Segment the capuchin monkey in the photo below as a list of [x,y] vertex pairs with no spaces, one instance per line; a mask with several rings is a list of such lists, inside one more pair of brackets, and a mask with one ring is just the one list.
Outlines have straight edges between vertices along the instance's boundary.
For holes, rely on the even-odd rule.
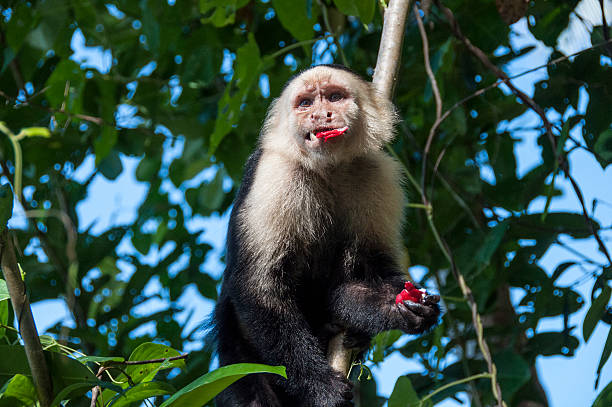
[[218,407],[337,407],[352,406],[351,384],[340,374],[331,369],[326,357],[329,338],[340,330],[346,332],[345,346],[367,346],[372,336],[386,330],[398,329],[411,334],[422,333],[433,326],[439,318],[438,296],[418,290],[416,298],[400,296],[411,283],[405,283],[401,267],[403,209],[405,205],[399,165],[383,151],[383,146],[393,139],[397,116],[391,102],[377,94],[373,86],[345,67],[336,65],[319,65],[301,73],[288,82],[279,98],[273,101],[262,129],[258,146],[246,164],[245,173],[230,217],[226,257],[227,265],[214,319],[220,365],[249,362],[286,366],[287,379],[271,374],[248,375],[233,384],[218,396],[216,402]]

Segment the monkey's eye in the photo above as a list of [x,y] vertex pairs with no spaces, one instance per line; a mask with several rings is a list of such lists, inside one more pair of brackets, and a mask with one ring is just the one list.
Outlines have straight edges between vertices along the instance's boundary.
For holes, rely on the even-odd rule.
[[305,98],[300,100],[298,106],[301,107],[308,107],[312,105],[312,100],[307,98]]
[[328,98],[329,101],[332,102],[336,102],[342,99],[343,99],[343,97],[342,93],[338,92],[333,92]]

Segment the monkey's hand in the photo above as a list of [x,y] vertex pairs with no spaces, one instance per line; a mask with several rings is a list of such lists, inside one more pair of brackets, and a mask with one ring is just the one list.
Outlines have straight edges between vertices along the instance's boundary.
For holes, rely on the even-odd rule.
[[440,313],[440,309],[438,304],[440,299],[439,295],[432,295],[424,293],[416,302],[410,299],[406,300],[396,301],[396,309],[400,316],[400,329],[408,333],[415,334],[424,332],[436,324]]

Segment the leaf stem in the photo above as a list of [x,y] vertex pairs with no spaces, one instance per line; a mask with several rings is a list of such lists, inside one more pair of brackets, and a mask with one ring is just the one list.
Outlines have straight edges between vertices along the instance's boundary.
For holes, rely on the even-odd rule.
[[481,373],[469,377],[457,380],[442,386],[433,391],[426,396],[421,399],[420,406],[427,400],[431,398],[435,395],[447,389],[456,385],[483,378],[491,378],[491,373]]

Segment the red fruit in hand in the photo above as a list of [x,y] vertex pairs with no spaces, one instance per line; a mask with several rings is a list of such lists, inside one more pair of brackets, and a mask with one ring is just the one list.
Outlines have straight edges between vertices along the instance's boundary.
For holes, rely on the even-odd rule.
[[396,297],[396,304],[397,304],[403,301],[409,301],[417,303],[421,302],[427,294],[426,290],[422,289],[417,289],[412,282],[405,282],[404,287],[406,288],[399,293]]

